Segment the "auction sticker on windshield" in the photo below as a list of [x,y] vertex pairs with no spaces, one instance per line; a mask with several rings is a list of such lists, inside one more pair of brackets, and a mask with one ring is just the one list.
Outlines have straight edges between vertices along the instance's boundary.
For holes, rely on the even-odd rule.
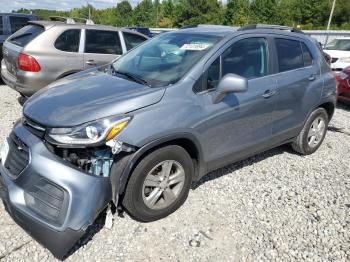
[[8,156],[9,150],[9,145],[7,141],[7,139],[5,139],[5,140],[1,147],[0,152],[0,159],[3,165],[5,164],[7,156]]
[[184,44],[180,49],[185,50],[197,51],[201,51],[206,49],[210,47],[211,45],[212,47],[212,44],[206,43],[192,43],[188,44]]

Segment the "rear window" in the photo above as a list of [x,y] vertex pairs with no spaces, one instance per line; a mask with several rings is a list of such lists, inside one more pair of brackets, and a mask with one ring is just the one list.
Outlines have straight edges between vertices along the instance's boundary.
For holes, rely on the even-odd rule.
[[278,59],[279,67],[279,72],[282,72],[296,69],[304,67],[303,56],[301,45],[299,41],[290,40],[286,39],[275,39],[276,43]]
[[78,52],[79,48],[80,38],[80,29],[71,29],[64,32],[59,36],[55,42],[54,46],[59,50],[67,52]]
[[11,31],[12,35],[14,33],[23,27],[26,26],[29,20],[29,18],[27,17],[20,17],[10,16],[9,19],[10,19]]
[[134,34],[125,32],[123,34],[125,42],[127,49],[128,50],[129,50],[139,45],[147,39],[139,35]]
[[118,31],[114,31],[94,30],[86,30],[86,32],[85,53],[107,54],[111,54],[118,55],[122,54],[122,51],[119,38]]
[[10,43],[23,47],[43,32],[44,32],[44,28],[36,25],[29,25],[24,27],[11,36],[8,40]]

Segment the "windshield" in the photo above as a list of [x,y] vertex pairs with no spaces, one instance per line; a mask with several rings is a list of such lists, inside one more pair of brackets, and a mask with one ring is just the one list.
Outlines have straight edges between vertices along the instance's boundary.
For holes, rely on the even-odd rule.
[[346,51],[350,51],[350,39],[336,39],[332,41],[324,48],[327,50],[335,50]]
[[150,40],[126,54],[113,63],[114,71],[117,73],[131,75],[143,80],[152,87],[167,86],[165,85],[173,84],[180,80],[208,51],[211,47],[221,39],[221,37],[196,34],[180,33],[172,33],[168,34],[165,34]]

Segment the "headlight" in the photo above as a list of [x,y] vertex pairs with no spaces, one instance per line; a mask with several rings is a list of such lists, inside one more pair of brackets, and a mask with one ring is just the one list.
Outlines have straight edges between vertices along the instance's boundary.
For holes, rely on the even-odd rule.
[[343,58],[339,58],[338,62],[339,60],[339,62],[350,63],[350,57],[341,57]]
[[102,119],[84,124],[79,126],[72,127],[66,128],[53,128],[49,130],[48,135],[49,137],[60,144],[79,145],[87,145],[98,144],[106,142],[112,139],[120,133],[127,125],[131,118],[129,117],[122,117],[114,117]]

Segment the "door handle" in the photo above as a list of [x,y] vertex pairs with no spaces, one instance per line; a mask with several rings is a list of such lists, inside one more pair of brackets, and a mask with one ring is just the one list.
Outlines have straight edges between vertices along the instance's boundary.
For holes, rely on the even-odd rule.
[[276,94],[276,90],[266,90],[262,96],[265,98],[269,98],[274,95]]
[[85,64],[92,65],[97,65],[97,63],[93,60],[89,60],[85,62],[87,63]]
[[309,76],[308,80],[310,81],[314,81],[316,79],[316,75],[314,74],[313,74]]

